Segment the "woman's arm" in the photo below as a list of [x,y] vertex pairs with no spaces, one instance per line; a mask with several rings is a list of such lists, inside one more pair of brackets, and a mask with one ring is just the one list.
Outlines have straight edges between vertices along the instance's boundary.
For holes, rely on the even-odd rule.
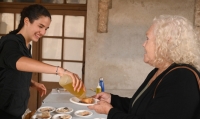
[[73,82],[72,86],[73,84],[74,90],[80,91],[78,90],[80,90],[82,86],[83,86],[85,90],[85,88],[82,81],[78,76],[78,75],[71,72],[60,67],[47,64],[30,58],[26,57],[22,56],[24,57],[21,57],[17,60],[16,65],[17,70],[21,71],[32,72],[43,73],[54,74],[58,74],[59,76],[63,76],[61,75],[66,74],[72,77],[73,81]]
[[63,75],[64,71],[64,69],[59,67],[47,64],[33,59],[26,57],[22,57],[16,62],[16,66],[17,70],[21,71],[34,72],[41,73],[54,74]]

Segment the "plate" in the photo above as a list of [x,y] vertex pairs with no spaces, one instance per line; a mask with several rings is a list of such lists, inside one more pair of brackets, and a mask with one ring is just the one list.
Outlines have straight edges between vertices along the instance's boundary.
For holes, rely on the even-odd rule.
[[66,112],[62,111],[64,112],[60,111],[58,111],[63,109],[67,107],[60,107],[56,109],[56,112],[62,114],[69,113],[73,112],[73,109],[69,107],[66,108],[70,109]]
[[69,114],[56,114],[51,118],[54,119],[61,119],[58,117],[63,116],[65,115],[70,117],[67,119],[72,119],[72,116]]
[[49,108],[49,112],[51,112],[55,111],[55,108],[50,106],[43,106],[45,107],[41,107],[36,111],[41,112],[43,112],[40,110],[48,110]]
[[97,103],[97,101],[100,101],[98,99],[92,98],[94,99],[94,103],[88,104],[79,102],[80,100],[80,99],[76,97],[72,97],[71,99],[70,97],[70,102],[80,105],[86,106],[93,105]]
[[[93,113],[91,111],[87,110],[77,110],[74,114],[79,117],[88,117],[92,115]],[[88,112],[89,114],[90,115],[83,116],[80,114],[84,112]]]
[[42,115],[40,114],[36,114],[32,116],[31,119],[51,119],[52,115],[51,117],[51,114],[49,118],[38,118],[37,115]]

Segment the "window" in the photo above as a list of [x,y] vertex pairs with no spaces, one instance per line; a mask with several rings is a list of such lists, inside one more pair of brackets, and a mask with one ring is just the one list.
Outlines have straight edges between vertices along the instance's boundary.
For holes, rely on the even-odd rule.
[[[52,16],[52,22],[49,29],[47,31],[46,35],[37,42],[38,43],[32,42],[32,55],[34,59],[50,64],[63,67],[70,71],[78,74],[80,78],[84,79],[84,74],[85,52],[85,44],[86,24],[87,4],[87,0],[0,0],[0,37],[6,34],[10,31],[17,28],[20,18],[19,14],[24,7],[34,3],[40,4],[44,6],[48,9]],[[33,73],[32,79],[38,82],[42,82],[46,86],[47,90],[47,95],[51,90],[53,88],[58,88],[59,86],[58,81],[59,77],[55,75],[47,74],[43,74]],[[42,100],[35,90],[35,92],[31,90],[31,96],[29,102],[29,109],[34,110],[41,105]]]

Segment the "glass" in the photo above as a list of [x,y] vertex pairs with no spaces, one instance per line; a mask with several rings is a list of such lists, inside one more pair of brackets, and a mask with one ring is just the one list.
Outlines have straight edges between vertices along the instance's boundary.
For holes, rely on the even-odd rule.
[[85,20],[84,16],[65,16],[65,25],[64,23],[65,29],[64,33],[65,35],[63,36],[68,37],[74,37],[83,38],[84,36],[84,24]]
[[46,36],[62,36],[62,30],[63,26],[62,28],[63,24],[63,15],[52,15],[51,18],[52,16],[52,20],[48,30],[47,31],[45,35]]
[[65,39],[64,42],[64,57],[63,55],[64,60],[75,60],[82,61],[83,59],[83,40],[75,40]]
[[79,77],[80,78],[82,78],[82,71],[83,63],[71,62],[63,62],[63,67],[68,70],[72,72],[77,74]]
[[83,87],[81,88],[79,92],[75,91],[74,92],[74,88],[72,84],[73,83],[73,79],[70,77],[72,76],[70,76],[66,74],[62,76],[59,81],[60,86],[61,86],[73,95],[80,99],[87,97],[86,96],[86,92],[85,92]]
[[66,0],[66,3],[71,4],[86,4],[86,0]]
[[51,59],[61,59],[61,53],[62,43],[62,39],[54,38],[43,38],[42,41],[42,58]]
[[[41,76],[41,80],[47,82],[59,82],[60,76],[55,74],[46,74],[42,73]],[[45,63],[50,64],[56,66],[61,66],[61,62],[55,61],[42,61]],[[55,69],[56,69],[56,68],[55,67]],[[56,72],[56,71],[55,70],[55,72]]]
[[64,0],[42,0],[42,3],[54,3],[63,4],[64,2]]
[[0,33],[2,34],[6,34],[13,30],[14,30],[14,21],[13,23],[14,19],[14,14],[12,13],[0,13]]
[[15,23],[16,23],[15,29],[19,28],[18,27],[19,21],[20,23],[20,18],[21,18],[19,13],[16,14],[16,19]]

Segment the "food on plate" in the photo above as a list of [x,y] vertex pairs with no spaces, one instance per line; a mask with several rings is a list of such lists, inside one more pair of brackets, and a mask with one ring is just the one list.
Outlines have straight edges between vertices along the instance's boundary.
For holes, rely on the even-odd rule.
[[71,116],[69,115],[63,115],[58,117],[60,118],[58,119],[70,119]]
[[49,112],[47,111],[43,112],[41,113],[43,114],[39,114],[38,113],[37,118],[50,118],[51,116]]
[[29,119],[35,114],[36,110],[34,111],[32,111],[26,114],[24,118],[25,119]]
[[82,98],[79,102],[83,103],[90,104],[94,103],[94,99],[90,97],[88,98]]
[[46,107],[45,108],[41,108],[40,111],[43,112],[49,112],[53,110],[52,108]]
[[91,115],[90,114],[90,112],[86,111],[81,111],[83,112],[79,112],[78,115],[83,116]]
[[55,111],[62,113],[63,113],[71,111],[66,107],[62,108],[60,108]]

